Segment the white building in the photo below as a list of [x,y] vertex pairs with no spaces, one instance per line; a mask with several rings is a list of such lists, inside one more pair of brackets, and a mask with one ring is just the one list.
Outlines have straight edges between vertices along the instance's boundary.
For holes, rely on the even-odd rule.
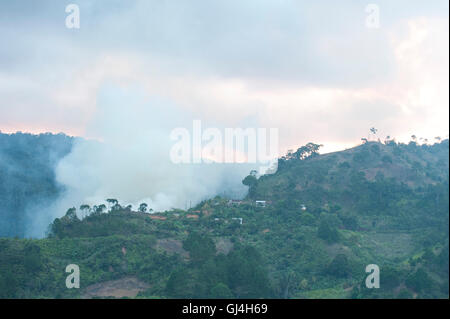
[[239,220],[240,225],[244,224],[243,223],[243,218],[232,218],[232,220]]
[[256,201],[255,202],[255,206],[258,207],[266,207],[266,201],[264,200],[258,200]]

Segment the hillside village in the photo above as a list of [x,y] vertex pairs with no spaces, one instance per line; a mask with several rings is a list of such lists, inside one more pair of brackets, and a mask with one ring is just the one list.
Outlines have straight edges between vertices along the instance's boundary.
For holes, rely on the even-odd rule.
[[[190,209],[186,211],[176,210],[168,212],[158,213],[147,213],[149,218],[153,220],[167,220],[168,217],[181,218],[185,218],[195,220],[202,218],[207,218],[212,216],[210,215],[217,213],[220,208],[225,206],[228,207],[236,207],[243,206],[259,208],[264,208],[269,207],[272,203],[271,201],[259,200],[241,200],[229,199],[215,198],[214,200],[206,201],[199,207],[198,206],[194,209]],[[239,217],[234,217],[229,220],[216,217],[213,220],[217,222],[221,221],[226,223],[237,220],[241,225],[243,222],[243,218]],[[306,206],[302,204],[299,208],[299,210],[304,211],[306,210]]]

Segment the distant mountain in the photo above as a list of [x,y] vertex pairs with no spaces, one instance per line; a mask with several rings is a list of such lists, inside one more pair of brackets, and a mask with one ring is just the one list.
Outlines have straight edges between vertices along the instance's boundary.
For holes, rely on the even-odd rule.
[[58,160],[70,152],[74,138],[61,134],[54,134],[48,133],[36,135],[24,133],[4,134],[0,133],[0,237],[11,237],[15,236],[22,237],[26,235],[26,229],[29,219],[34,217],[27,215],[28,210],[39,205],[46,205],[57,197],[61,189],[55,180],[54,168]]

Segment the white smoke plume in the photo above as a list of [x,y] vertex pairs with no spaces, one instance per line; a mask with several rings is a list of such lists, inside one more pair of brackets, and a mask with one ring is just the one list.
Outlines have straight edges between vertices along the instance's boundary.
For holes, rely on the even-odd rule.
[[75,142],[71,153],[60,161],[55,169],[57,181],[65,187],[65,192],[57,202],[45,208],[38,219],[34,220],[30,232],[32,237],[41,237],[46,227],[54,218],[62,216],[71,207],[78,207],[82,204],[94,205],[103,204],[106,198],[117,198],[122,205],[132,204],[135,210],[140,203],[145,202],[155,211],[159,211],[174,208],[185,208],[195,204],[204,199],[219,195],[225,195],[236,198],[245,196],[246,190],[241,181],[251,170],[256,168],[256,164],[173,164],[170,159],[170,150],[176,141],[170,140],[170,133],[174,128],[183,127],[191,130],[195,115],[174,106],[171,102],[155,97],[147,97],[139,90],[121,89],[114,86],[102,90],[97,99],[97,109],[86,131],[88,135],[95,136],[99,140],[90,140],[82,139]]

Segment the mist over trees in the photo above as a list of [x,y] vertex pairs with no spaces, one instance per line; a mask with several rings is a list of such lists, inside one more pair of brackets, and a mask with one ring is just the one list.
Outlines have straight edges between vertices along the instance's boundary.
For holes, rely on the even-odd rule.
[[74,139],[64,134],[56,134],[47,133],[36,135],[26,133],[4,134],[0,132],[0,237],[27,236],[27,230],[32,214],[27,212],[32,208],[45,205],[57,198],[61,191],[61,186],[56,184],[54,168],[58,161],[70,152]]

